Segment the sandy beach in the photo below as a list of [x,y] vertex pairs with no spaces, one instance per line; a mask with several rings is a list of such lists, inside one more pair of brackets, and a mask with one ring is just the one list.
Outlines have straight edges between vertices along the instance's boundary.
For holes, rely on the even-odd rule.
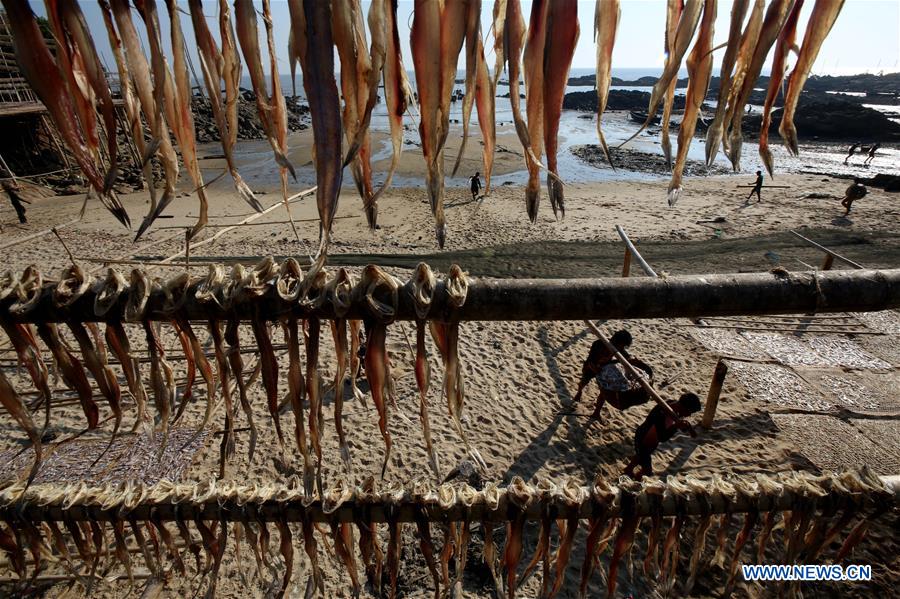
[[[900,207],[895,196],[873,187],[845,218],[839,202],[849,182],[842,178],[797,172],[778,175],[759,203],[745,200],[755,165],[748,161],[742,174],[686,178],[685,193],[675,208],[666,206],[667,179],[654,174],[621,172],[621,177],[581,162],[585,175],[567,179],[565,219],[555,220],[545,196],[536,224],[529,223],[525,212],[518,141],[507,131],[499,136],[491,195],[474,203],[460,180],[481,167],[479,139],[472,138],[458,178],[448,180],[446,203],[449,232],[445,251],[438,251],[424,188],[403,184],[425,174],[420,150],[407,143],[395,184],[379,202],[379,229],[370,232],[348,173],[334,227],[330,263],[355,272],[372,261],[404,280],[422,259],[444,274],[453,262],[475,277],[600,277],[621,275],[623,247],[613,226],[620,224],[660,275],[767,271],[776,266],[798,271],[821,265],[823,254],[788,233],[793,229],[870,268],[896,267],[900,250]],[[844,469],[867,465],[880,475],[900,472],[897,415],[900,411],[900,315],[889,312],[876,315],[837,315],[815,321],[824,332],[803,333],[799,320],[744,319],[742,326],[761,329],[742,333],[727,322],[678,319],[607,322],[607,333],[626,327],[636,339],[630,352],[651,364],[664,397],[673,398],[688,390],[704,397],[719,358],[732,359],[713,427],[694,439],[681,435],[663,446],[653,462],[659,476],[690,473],[699,476]],[[581,364],[594,338],[582,322],[470,323],[461,325],[460,350],[466,389],[463,425],[488,466],[483,478],[505,484],[518,475],[529,481],[617,479],[632,453],[633,432],[650,408],[643,405],[624,412],[606,407],[601,421],[588,419],[598,389],[592,382],[580,403],[573,402]],[[92,200],[83,219],[58,230],[77,262],[102,274],[106,260],[123,273],[144,261],[155,275],[168,278],[186,267],[152,265],[184,249],[184,229],[192,224],[198,207],[188,187],[139,243]],[[308,260],[317,242],[319,224],[313,195],[290,204],[301,240],[295,240],[283,207],[190,252],[190,273],[204,276],[209,262],[251,264],[264,255]],[[383,485],[429,483],[413,371],[415,328],[402,322],[389,327],[388,342],[398,406],[389,419],[395,447]],[[348,433],[354,468],[351,478],[343,474],[332,420],[333,388],[326,391],[323,477],[327,487],[342,479],[352,486],[379,474],[383,449],[372,404],[363,405],[345,388],[344,426]],[[874,581],[849,588],[823,582],[806,588],[815,593],[863,596],[890,591],[900,580],[896,511],[882,519],[853,555],[854,562],[874,564]],[[227,465],[225,479],[258,484],[285,477],[261,385],[255,383],[250,396],[261,438],[252,461],[248,457],[247,422],[239,418],[236,455]],[[217,474],[222,414],[214,416],[212,428],[190,448],[166,458],[153,474],[139,458],[132,461],[139,478],[179,474],[183,480],[203,482]],[[29,189],[28,226],[14,225],[4,203],[1,244],[78,218],[82,196],[50,197]],[[440,393],[441,364],[431,346],[432,385],[429,397],[433,435],[444,473],[467,457]],[[219,576],[218,597],[265,596],[278,575],[256,575],[246,548],[241,562],[230,544]],[[48,234],[6,249],[4,269],[18,271],[33,263],[51,277],[70,263],[60,241]],[[56,469],[46,466],[41,480],[79,476],[101,481],[121,456],[88,472],[67,452],[96,450],[109,436],[109,426],[61,446]],[[242,170],[266,208],[282,201],[268,154],[249,143],[242,155]],[[251,215],[224,177],[211,185],[210,225],[200,240]],[[404,597],[429,597],[430,581],[408,526],[399,586]],[[463,586],[465,596],[489,597],[493,585],[480,559],[480,536],[475,532]],[[291,136],[291,158],[301,171],[292,194],[309,187],[309,130]],[[70,404],[54,412],[56,441],[82,430],[80,410]],[[720,593],[728,574],[715,565],[701,575],[693,594],[710,597]],[[327,596],[349,596],[346,577],[323,552]],[[636,596],[658,596],[661,590],[635,572],[621,572],[620,582]],[[175,597],[205,590],[203,579],[170,577],[162,595]],[[205,391],[198,389],[179,427],[187,431],[198,425],[205,408]],[[324,330],[319,371],[326,382],[334,379],[335,361],[331,336]],[[134,223],[147,208],[145,191],[121,196]],[[117,597],[133,593],[125,584],[100,581],[96,596]],[[576,593],[581,555],[574,556],[566,578],[565,597]],[[23,439],[9,428],[0,448],[11,458]],[[147,432],[122,434],[122,443],[135,446],[147,443]],[[180,353],[174,334],[164,326],[164,343],[170,355]],[[208,179],[220,172],[220,158],[202,161]],[[526,529],[526,557],[534,551],[537,524]],[[523,587],[523,597],[539,593],[540,572]],[[642,559],[647,526],[639,531],[633,559]],[[305,579],[296,569],[290,596],[301,596]],[[760,587],[739,583],[738,596],[760,596]],[[452,135],[446,154],[449,169],[460,141]],[[826,169],[829,158],[816,154],[800,158]],[[286,385],[287,356],[280,350],[281,386]],[[729,545],[741,526],[738,517],[730,519]],[[375,161],[374,170],[382,178],[390,156]],[[777,564],[780,543],[773,542],[766,557]],[[134,408],[127,409],[123,432],[132,430]],[[297,468],[299,456],[289,449],[287,464]],[[245,325],[241,340],[252,348],[252,335]],[[183,363],[175,361],[175,378],[184,377]],[[688,530],[680,542],[689,547],[695,535]],[[249,371],[256,362],[252,352],[244,357]],[[600,578],[595,576],[591,594],[600,593]],[[25,465],[23,455],[6,472]],[[297,551],[300,573],[307,567]],[[276,326],[275,343],[285,342]]]

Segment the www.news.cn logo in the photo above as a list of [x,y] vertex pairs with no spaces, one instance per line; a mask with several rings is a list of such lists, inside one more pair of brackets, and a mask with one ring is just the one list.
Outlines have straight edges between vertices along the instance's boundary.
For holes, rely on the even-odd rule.
[[806,564],[804,565],[742,565],[743,578],[747,581],[870,581],[872,576],[871,565],[850,565],[845,568],[840,565],[820,565]]

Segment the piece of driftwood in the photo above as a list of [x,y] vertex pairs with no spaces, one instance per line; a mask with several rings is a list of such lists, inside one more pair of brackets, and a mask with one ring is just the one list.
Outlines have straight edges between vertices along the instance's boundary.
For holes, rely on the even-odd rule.
[[0,245],[0,250],[6,249],[41,237],[53,233],[54,229],[57,230],[68,227],[81,221],[77,218],[60,224],[19,238],[13,239]]
[[[694,275],[659,278],[537,279],[470,279],[465,305],[452,307],[445,280],[439,280],[426,318],[430,320],[486,321],[657,318],[693,318],[711,316],[878,311],[900,307],[900,269],[885,270]],[[315,317],[331,319],[337,316],[329,297],[314,297],[304,302],[281,300],[270,281],[259,294],[241,294],[226,308],[211,302],[203,303],[196,301],[195,292],[203,280],[198,278],[188,285],[179,312],[189,320],[251,320],[255,314],[262,313],[273,319],[292,314],[300,318]],[[13,293],[0,303],[0,317],[20,322],[108,321],[121,319],[128,294],[127,288],[102,318],[95,316],[94,305],[98,287],[93,285],[68,307],[58,307],[53,298],[54,284],[46,283],[27,311],[10,311]],[[363,288],[357,283],[343,317],[353,319],[375,317]],[[393,319],[414,321],[417,317],[410,281],[400,287]],[[169,320],[172,315],[165,312],[165,292],[155,288],[150,294],[143,317],[153,320]]]

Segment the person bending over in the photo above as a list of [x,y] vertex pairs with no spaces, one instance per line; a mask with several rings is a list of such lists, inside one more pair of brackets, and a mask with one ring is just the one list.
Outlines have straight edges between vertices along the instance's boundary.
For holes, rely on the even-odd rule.
[[[620,410],[645,403],[650,400],[650,396],[634,375],[622,365],[600,340],[596,340],[582,366],[582,373],[574,399],[575,403],[580,400],[584,389],[591,379],[596,379],[601,390],[591,417],[599,420],[603,406],[607,403]],[[632,335],[625,329],[616,332],[609,341],[630,364],[646,373],[647,377],[652,381],[653,373],[652,368],[640,359],[629,355],[627,351],[633,341]]]
[[867,193],[867,188],[862,184],[858,178],[854,178],[854,182],[846,189],[845,196],[841,203],[845,210],[844,216],[848,216],[854,201],[863,198]]
[[[697,395],[692,393],[685,393],[675,402],[667,402],[678,417],[674,418],[659,405],[654,406],[644,421],[636,430],[634,440],[636,454],[625,468],[624,474],[636,480],[640,480],[644,476],[652,475],[652,456],[660,444],[669,440],[680,431],[687,431],[692,437],[696,437],[696,432],[691,424],[683,419],[701,410],[701,403]],[[640,473],[636,474],[635,469],[640,466]]]

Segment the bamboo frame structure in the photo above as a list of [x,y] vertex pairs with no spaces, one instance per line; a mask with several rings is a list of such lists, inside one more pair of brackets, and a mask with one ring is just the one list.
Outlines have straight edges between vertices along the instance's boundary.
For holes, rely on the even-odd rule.
[[[438,281],[426,319],[448,321],[491,321],[658,318],[775,314],[878,311],[900,307],[900,269],[847,271],[696,275],[661,278],[535,279],[470,279],[465,305],[453,306],[445,281]],[[376,317],[365,296],[366,292],[359,283],[353,288],[346,311],[336,315],[334,301],[324,289],[312,290],[316,295],[297,302],[280,299],[270,281],[261,293],[240,295],[226,306],[196,301],[195,293],[204,280],[192,279],[177,310],[181,316],[191,320],[250,320],[257,314],[267,314],[270,321],[284,316],[363,319]],[[17,323],[121,321],[129,290],[124,290],[107,313],[99,318],[92,307],[103,286],[92,284],[83,295],[66,307],[57,306],[53,298],[55,283],[45,283],[27,311],[11,311],[12,294],[0,304],[0,317]],[[417,316],[411,281],[400,287],[392,320],[415,320]],[[150,294],[142,318],[149,320],[170,320],[164,291],[156,287]]]
[[602,512],[607,519],[621,517],[625,502],[636,516],[662,516],[760,512],[791,510],[799,502],[814,496],[819,509],[853,506],[859,508],[900,505],[900,475],[879,477],[865,471],[829,475],[789,472],[770,477],[694,479],[671,477],[665,482],[659,480],[625,483],[618,486],[529,485],[517,477],[507,488],[490,485],[483,490],[460,494],[453,485],[422,489],[387,488],[380,492],[340,488],[325,494],[325,499],[306,495],[303,489],[275,484],[249,487],[234,483],[177,484],[165,482],[149,487],[121,484],[90,488],[83,485],[17,485],[0,491],[0,518],[10,522],[23,517],[33,522],[69,520],[79,521],[160,520],[278,521],[353,522],[364,513],[368,522],[412,522],[423,514],[430,521],[506,521],[522,517],[537,521],[551,508],[558,518],[590,518]]

